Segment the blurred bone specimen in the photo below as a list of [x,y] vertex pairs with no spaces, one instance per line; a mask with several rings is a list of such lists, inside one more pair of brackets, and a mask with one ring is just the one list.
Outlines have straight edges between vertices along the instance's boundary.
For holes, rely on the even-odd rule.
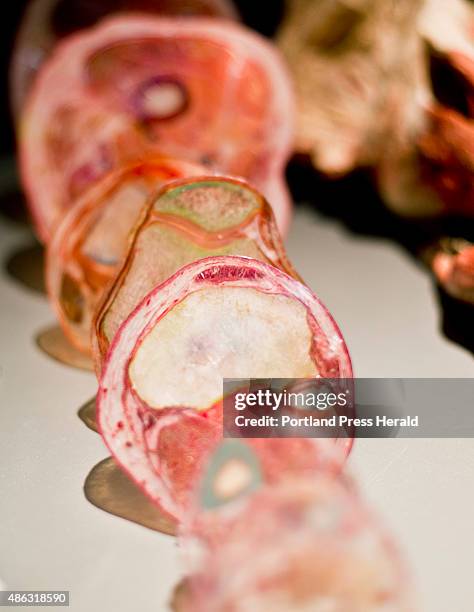
[[297,150],[309,154],[315,168],[330,176],[340,176],[360,166],[374,167],[381,193],[388,205],[398,213],[411,216],[430,215],[446,212],[474,215],[474,7],[465,0],[362,0],[289,0],[287,17],[279,33],[279,45],[289,61],[295,80],[298,101]]
[[309,153],[316,168],[329,175],[341,175],[360,165],[373,165],[380,157],[386,136],[393,129],[395,108],[400,120],[412,122],[410,114],[416,107],[414,86],[423,76],[420,59],[423,51],[414,25],[422,7],[422,0],[290,0],[286,19],[279,34],[279,46],[289,61],[296,84],[298,105],[297,150]]

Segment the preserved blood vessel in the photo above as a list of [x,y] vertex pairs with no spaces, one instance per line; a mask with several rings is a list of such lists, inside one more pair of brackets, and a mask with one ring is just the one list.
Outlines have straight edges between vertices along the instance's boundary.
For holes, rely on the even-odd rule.
[[[107,354],[97,398],[97,420],[104,440],[119,465],[159,507],[180,521],[192,502],[191,492],[211,451],[222,438],[222,378],[271,378],[352,377],[351,363],[342,335],[326,309],[305,285],[269,264],[246,257],[220,256],[200,260],[183,267],[173,276],[146,296],[117,332]],[[315,469],[322,463],[340,466],[340,462],[328,461],[314,440],[292,438],[272,441],[261,448],[267,460],[265,470],[268,480],[278,480],[279,475]],[[339,445],[347,454],[351,441],[341,439]]]
[[243,177],[260,190],[272,205],[280,230],[285,232],[289,224],[290,206],[282,171],[291,146],[293,109],[291,87],[277,51],[260,36],[231,22],[201,18],[173,19],[129,15],[106,20],[94,28],[71,36],[60,43],[36,80],[23,116],[20,133],[20,153],[22,177],[38,233],[44,241],[48,240],[54,226],[78,195],[107,172],[124,164],[159,153],[206,165],[210,174],[216,172]]
[[212,16],[233,19],[237,19],[237,14],[230,0],[98,0],[94,2],[87,0],[31,0],[24,15],[18,35],[12,59],[10,80],[11,88],[11,102],[14,113],[18,118],[31,85],[38,71],[59,40],[75,31],[91,26],[107,15],[129,11],[186,17],[192,15]]
[[66,214],[55,231],[47,250],[46,283],[50,300],[54,307],[63,331],[74,346],[85,353],[90,353],[90,338],[93,315],[106,287],[117,275],[128,249],[130,232],[137,223],[152,192],[165,183],[182,177],[203,174],[203,168],[194,164],[160,156],[112,172],[86,191]]
[[373,611],[414,612],[409,575],[390,537],[360,499],[356,491],[344,481],[320,472],[311,478],[296,478],[250,491],[246,498],[238,498],[219,506],[201,508],[181,528],[180,547],[190,575],[185,579],[175,598],[173,609],[177,612],[243,612],[248,610],[277,612],[298,611],[364,612]]
[[198,259],[213,255],[243,255],[271,263],[293,276],[297,276],[286,256],[274,219],[271,208],[259,193],[243,182],[222,177],[202,177],[185,179],[163,187],[159,194],[150,201],[130,239],[130,249],[120,272],[105,294],[95,319],[93,340],[97,371],[99,372],[108,347],[118,328],[146,294],[173,274],[181,267]]

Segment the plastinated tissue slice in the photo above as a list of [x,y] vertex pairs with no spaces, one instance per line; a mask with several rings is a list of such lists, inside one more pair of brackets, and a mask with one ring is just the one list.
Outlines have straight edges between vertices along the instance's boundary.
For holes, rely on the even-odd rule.
[[[352,377],[352,370],[348,352],[340,332],[328,312],[306,286],[278,269],[255,259],[231,256],[222,256],[203,259],[181,268],[175,275],[149,293],[119,329],[109,350],[101,379],[97,402],[98,423],[104,440],[117,462],[154,502],[172,517],[181,520],[192,502],[191,493],[209,453],[222,438],[222,378],[269,378]],[[343,457],[350,448],[350,440],[294,439],[251,440],[251,444],[263,458],[265,479],[276,481],[294,473],[313,471],[323,464],[332,472],[341,468],[341,462],[326,449],[337,446]]]
[[146,294],[188,263],[211,255],[238,255],[251,257],[273,264],[291,275],[297,276],[285,253],[270,206],[258,192],[243,182],[222,177],[203,177],[184,179],[164,187],[158,195],[151,199],[139,225],[135,228],[127,258],[119,274],[105,296],[96,316],[93,338],[96,368],[99,372],[109,345],[121,324]]
[[22,119],[20,134],[21,174],[38,234],[44,241],[48,240],[56,222],[86,188],[110,170],[155,154],[163,154],[205,165],[211,174],[217,172],[245,178],[263,193],[273,207],[280,231],[287,231],[290,217],[290,203],[282,172],[291,147],[293,110],[291,89],[287,75],[276,50],[259,35],[231,22],[201,18],[177,19],[128,15],[108,19],[88,30],[74,35],[61,42],[37,78]]
[[170,158],[160,157],[147,160],[110,173],[89,189],[66,214],[57,228],[47,248],[46,281],[49,297],[64,332],[74,346],[85,353],[90,353],[90,340],[93,315],[106,287],[115,278],[126,255],[132,230],[137,223],[151,194],[163,184],[182,177],[203,174],[203,167]]
[[232,19],[237,19],[237,11],[230,0],[97,0],[93,2],[86,0],[31,0],[28,5],[18,33],[10,69],[11,106],[18,120],[26,98],[38,71],[59,40],[75,31],[92,26],[102,18],[113,13],[126,13],[127,11],[184,17],[193,15],[210,16]]
[[[342,479],[319,473],[310,478],[294,478],[269,487],[257,480],[249,446],[245,452],[233,450],[227,458],[227,463],[237,460],[253,474],[253,486],[241,487],[243,493],[220,505],[210,505],[203,490],[197,507],[181,526],[180,541],[182,554],[188,574],[175,595],[173,609],[177,612],[242,612],[246,611],[305,612],[320,610],[335,612],[409,612],[415,611],[408,573],[400,556],[390,537],[360,499],[354,488]],[[237,441],[226,441],[234,447]],[[224,462],[220,470],[228,469]],[[219,471],[213,477],[219,478]]]

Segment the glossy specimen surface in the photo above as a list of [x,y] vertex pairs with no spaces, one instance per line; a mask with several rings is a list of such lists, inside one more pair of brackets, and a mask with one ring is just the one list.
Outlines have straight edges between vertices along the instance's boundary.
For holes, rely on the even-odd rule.
[[30,0],[26,10],[17,36],[10,72],[11,103],[15,116],[19,118],[28,93],[39,69],[50,54],[59,40],[75,31],[90,27],[106,16],[117,13],[125,13],[129,11],[159,15],[169,15],[187,17],[192,15],[213,16],[237,20],[237,14],[231,0],[99,0],[92,2],[85,0]]
[[176,601],[175,612],[216,610],[234,612],[274,610],[278,612],[306,612],[316,610],[336,612],[414,612],[407,572],[391,539],[353,489],[342,481],[321,474],[310,479],[295,479],[270,487],[263,487],[248,497],[215,509],[202,509],[182,530],[181,548],[191,574],[184,582]]
[[[147,296],[119,329],[110,348],[101,379],[97,402],[99,427],[106,443],[118,463],[153,501],[172,516],[181,520],[191,502],[191,494],[209,453],[222,438],[222,377],[351,377],[352,371],[349,356],[343,339],[331,316],[307,287],[274,267],[253,259],[229,256],[222,256],[200,260],[185,267]],[[291,473],[315,469],[327,460],[316,439],[273,440],[264,446],[268,465],[268,479],[277,479]],[[341,446],[347,451],[351,444],[341,440]]]
[[287,231],[290,217],[290,203],[282,173],[292,142],[292,93],[288,78],[277,51],[265,39],[241,26],[229,22],[202,18],[173,19],[129,16],[108,19],[87,31],[76,34],[61,42],[36,81],[21,123],[20,148],[22,178],[38,233],[47,242],[57,221],[85,189],[110,170],[153,154],[163,154],[205,165],[210,173],[216,172],[243,177],[261,191],[272,205],[281,231]]
[[240,255],[256,258],[276,266],[293,276],[297,276],[285,253],[270,206],[260,194],[249,186],[239,181],[222,177],[209,177],[198,179],[190,178],[165,186],[155,199],[149,202],[148,208],[134,232],[127,258],[118,276],[105,297],[97,314],[93,341],[96,366],[99,372],[109,344],[119,327],[146,294],[173,274],[181,267],[196,260],[213,255]]
[[165,183],[186,176],[202,174],[203,168],[193,164],[161,156],[110,173],[80,197],[61,222],[47,248],[46,279],[49,297],[64,332],[74,346],[85,353],[90,353],[91,326],[95,310],[108,284],[115,278],[126,255],[132,230],[139,220],[147,201],[153,192]]

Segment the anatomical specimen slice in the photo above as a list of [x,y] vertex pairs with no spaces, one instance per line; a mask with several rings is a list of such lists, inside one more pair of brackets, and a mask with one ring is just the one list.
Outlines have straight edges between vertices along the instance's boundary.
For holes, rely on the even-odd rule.
[[129,11],[162,15],[186,17],[191,15],[210,16],[233,19],[237,18],[236,11],[230,0],[98,0],[91,2],[84,0],[30,0],[26,10],[17,37],[11,65],[10,81],[11,89],[11,105],[17,119],[24,105],[25,100],[38,71],[59,40],[76,31],[92,26],[101,19],[113,13],[123,13]]
[[230,22],[202,18],[172,19],[130,16],[107,19],[97,26],[62,41],[36,80],[21,124],[20,147],[22,177],[37,230],[42,240],[48,240],[54,226],[77,196],[109,170],[152,154],[163,154],[205,165],[211,174],[216,172],[243,177],[261,190],[273,207],[280,230],[287,231],[290,215],[290,204],[282,173],[292,142],[292,95],[287,75],[276,50],[260,36]]
[[168,158],[162,157],[152,159],[112,172],[86,191],[66,214],[57,228],[47,248],[46,281],[49,297],[65,335],[78,350],[90,353],[90,338],[93,315],[106,286],[112,281],[120,269],[128,249],[129,235],[136,224],[150,195],[162,185],[177,178],[202,174],[204,169],[196,165]]
[[121,324],[146,294],[173,274],[181,267],[198,259],[214,255],[242,255],[268,262],[296,277],[296,274],[287,258],[278,233],[271,208],[260,194],[247,185],[237,180],[218,177],[199,178],[188,178],[163,187],[160,193],[149,202],[147,211],[143,213],[140,225],[135,228],[127,258],[119,274],[102,302],[95,319],[94,352],[98,371],[110,343]]
[[[208,456],[222,438],[222,378],[271,378],[352,377],[351,362],[343,339],[330,314],[306,286],[278,269],[255,259],[231,256],[202,259],[186,266],[146,296],[117,332],[109,350],[101,379],[97,401],[97,412],[99,427],[104,440],[117,462],[152,500],[171,516],[181,520],[192,502],[192,491]],[[345,455],[350,447],[350,440],[293,439],[251,440],[262,461],[265,480],[276,481],[297,473],[311,473],[322,465],[333,472],[341,468],[341,460],[333,460],[328,445]]]
[[357,493],[342,480],[320,474],[308,479],[293,479],[271,486],[264,486],[243,498],[216,508],[205,508],[186,521],[181,530],[180,548],[190,574],[183,582],[175,598],[174,612],[243,611],[304,612],[316,610],[336,612],[414,612],[410,582],[403,562],[390,537],[360,499]]

